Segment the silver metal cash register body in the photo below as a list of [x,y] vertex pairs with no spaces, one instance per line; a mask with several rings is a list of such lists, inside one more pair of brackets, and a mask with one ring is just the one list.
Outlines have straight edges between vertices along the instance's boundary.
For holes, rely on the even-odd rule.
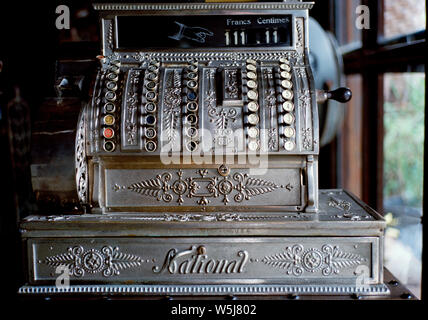
[[[201,295],[247,294],[389,294],[383,282],[383,233],[385,224],[381,217],[354,196],[343,190],[318,190],[318,170],[319,136],[317,101],[330,97],[346,101],[350,92],[343,89],[332,93],[316,91],[309,61],[308,11],[314,3],[298,1],[275,3],[95,4],[101,15],[102,45],[101,66],[92,88],[92,99],[82,108],[77,125],[75,155],[77,196],[86,213],[77,215],[30,216],[20,224],[28,258],[28,283],[19,290],[22,294],[55,293]],[[65,267],[70,276],[70,285],[65,287],[56,285],[58,267]]]

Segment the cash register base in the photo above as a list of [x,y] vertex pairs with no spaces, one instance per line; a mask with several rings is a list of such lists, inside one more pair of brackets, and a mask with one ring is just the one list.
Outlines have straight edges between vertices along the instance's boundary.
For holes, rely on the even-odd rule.
[[174,213],[126,214],[38,216],[30,216],[21,223],[21,230],[28,257],[28,283],[19,289],[21,294],[71,294],[174,295],[280,295],[288,294],[325,295],[357,294],[362,295],[389,295],[389,290],[383,282],[383,235],[385,223],[377,213],[348,192],[341,190],[319,190],[320,207],[318,213],[265,212],[261,213]]

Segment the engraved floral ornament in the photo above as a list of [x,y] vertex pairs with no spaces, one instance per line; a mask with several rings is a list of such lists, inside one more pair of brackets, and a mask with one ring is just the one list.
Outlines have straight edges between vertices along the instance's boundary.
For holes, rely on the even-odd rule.
[[39,263],[43,263],[52,267],[56,267],[62,265],[68,267],[71,276],[82,277],[87,273],[92,274],[100,273],[105,277],[107,277],[119,275],[121,270],[136,267],[141,265],[143,261],[139,256],[127,253],[122,253],[118,247],[104,246],[100,250],[93,248],[85,250],[82,246],[75,246],[67,249],[67,252],[47,257],[43,260],[40,260]]
[[332,273],[337,274],[343,269],[356,266],[366,260],[358,254],[344,252],[337,246],[327,245],[323,245],[321,249],[313,248],[305,249],[300,243],[286,248],[284,252],[266,256],[261,259],[256,259],[255,262],[261,262],[272,267],[277,268],[284,269],[288,275],[300,276],[305,272],[314,273],[321,270],[322,275],[327,276],[331,275]]
[[184,202],[183,197],[198,199],[197,204],[206,205],[210,203],[210,198],[223,197],[222,201],[226,205],[231,201],[229,197],[233,191],[238,192],[233,196],[233,200],[237,203],[250,200],[254,197],[273,192],[279,189],[284,189],[290,192],[294,187],[289,183],[286,185],[279,185],[274,182],[263,179],[255,178],[246,173],[236,172],[231,176],[229,169],[224,172],[221,165],[218,170],[220,177],[216,176],[210,176],[208,169],[201,169],[196,171],[199,176],[183,178],[183,172],[181,169],[177,172],[178,178],[172,182],[172,173],[166,172],[158,175],[153,178],[140,181],[127,186],[121,186],[114,183],[113,190],[117,192],[127,190],[133,191],[142,195],[152,197],[159,201],[169,203],[177,196],[177,202],[180,206]]

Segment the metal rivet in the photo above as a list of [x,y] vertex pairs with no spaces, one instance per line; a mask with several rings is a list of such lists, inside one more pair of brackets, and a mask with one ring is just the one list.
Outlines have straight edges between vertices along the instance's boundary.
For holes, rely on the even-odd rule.
[[206,249],[204,246],[199,246],[197,249],[197,251],[198,255],[202,255],[206,253],[207,250]]
[[230,173],[230,168],[227,166],[223,164],[218,168],[218,173],[222,176],[224,177],[229,175]]
[[280,58],[279,62],[283,64],[290,64],[289,60],[285,58]]

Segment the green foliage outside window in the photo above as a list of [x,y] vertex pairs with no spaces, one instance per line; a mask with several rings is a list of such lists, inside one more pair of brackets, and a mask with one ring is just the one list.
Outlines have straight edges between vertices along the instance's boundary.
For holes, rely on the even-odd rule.
[[422,207],[424,148],[424,118],[425,96],[425,78],[423,73],[411,73],[409,74],[385,74],[384,126],[384,200],[396,196],[400,196],[406,206],[418,207]]

